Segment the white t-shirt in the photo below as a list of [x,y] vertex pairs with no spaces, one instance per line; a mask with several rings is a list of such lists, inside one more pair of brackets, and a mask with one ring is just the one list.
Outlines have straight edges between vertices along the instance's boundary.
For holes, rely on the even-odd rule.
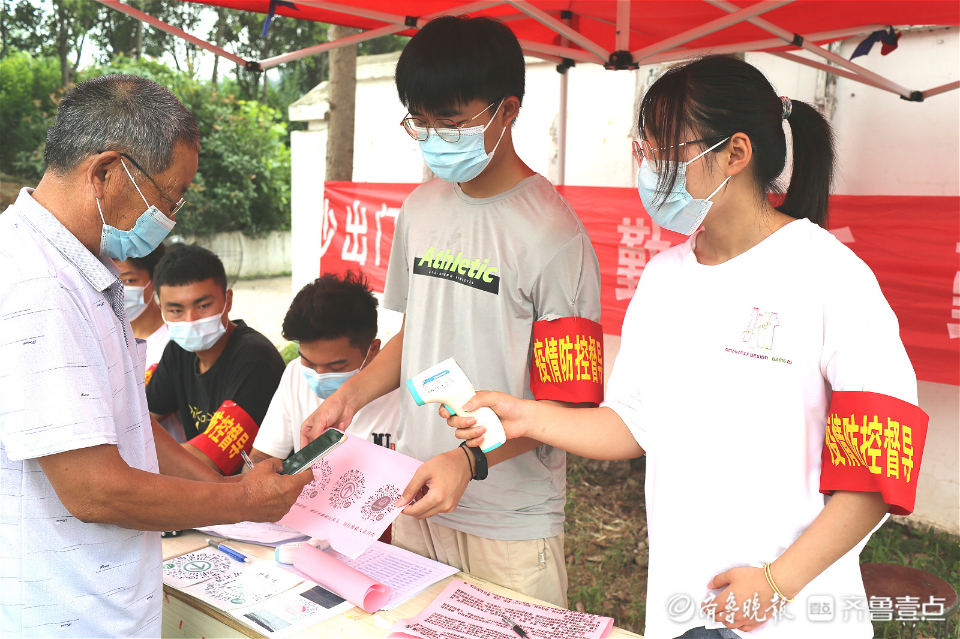
[[31,197],[31,189],[22,190],[15,204],[0,217],[0,329],[5,337],[0,348],[0,556],[0,637],[158,637],[161,630],[161,549],[159,533],[132,530],[109,524],[85,523],[70,515],[37,461],[39,457],[105,444],[115,446],[124,462],[135,469],[158,474],[158,462],[144,389],[145,342],[136,340],[125,317],[119,271],[110,259],[94,257],[58,220]]
[[[299,358],[295,358],[285,368],[278,388],[270,404],[252,447],[271,456],[283,459],[300,449],[300,426],[323,402],[311,389],[305,378]],[[379,445],[395,448],[397,428],[399,421],[399,388],[375,400],[357,412],[346,432],[366,439]]]
[[147,368],[159,362],[165,348],[169,340],[169,330],[166,323],[162,323],[153,333],[146,338],[147,347],[146,366]]
[[[821,453],[832,390],[872,391],[917,404],[916,378],[899,337],[898,323],[869,268],[829,233],[804,219],[786,225],[752,249],[718,266],[700,265],[692,251],[694,239],[657,255],[646,267],[624,320],[621,347],[612,371],[604,404],[618,413],[647,454],[645,491],[650,545],[645,638],[670,639],[695,626],[720,627],[695,615],[689,620],[671,619],[667,607],[678,595],[692,598],[696,610],[709,593],[705,586],[712,577],[731,568],[772,562],[788,548],[822,511],[826,499],[819,492]],[[863,605],[864,591],[857,558],[865,540],[806,586],[786,611],[796,619],[767,623],[748,635],[775,638],[855,639],[873,637],[868,614],[849,610],[854,600]],[[832,596],[837,618],[828,622],[808,621],[808,596]],[[762,602],[760,617],[771,602]]]

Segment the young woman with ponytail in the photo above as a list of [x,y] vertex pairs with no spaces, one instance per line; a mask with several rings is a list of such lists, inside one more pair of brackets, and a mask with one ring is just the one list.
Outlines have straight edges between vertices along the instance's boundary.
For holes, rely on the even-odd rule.
[[[738,637],[863,639],[873,636],[858,560],[863,544],[889,511],[904,515],[912,510],[925,430],[925,415],[917,408],[916,377],[900,340],[897,321],[869,268],[825,229],[834,159],[831,127],[811,105],[779,96],[761,73],[748,63],[729,57],[707,57],[668,70],[648,91],[641,102],[638,189],[646,210],[660,226],[692,236],[688,241],[658,254],[647,264],[624,320],[620,350],[600,408],[571,410],[491,392],[480,392],[465,409],[489,406],[500,416],[509,437],[528,437],[592,459],[625,459],[647,454],[646,495],[650,551],[645,634],[646,639],[697,639]],[[479,446],[483,431],[472,418],[451,417],[441,410],[459,437]],[[785,122],[792,135],[792,170],[783,196],[777,182],[788,160]]]

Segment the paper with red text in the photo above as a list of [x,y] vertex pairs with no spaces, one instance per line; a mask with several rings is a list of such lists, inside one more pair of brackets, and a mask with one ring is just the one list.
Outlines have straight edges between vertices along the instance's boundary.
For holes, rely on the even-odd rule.
[[327,540],[333,549],[354,560],[376,541],[402,510],[393,506],[422,462],[347,433],[345,440],[313,466],[314,480],[306,486],[294,506],[279,522],[312,537]]

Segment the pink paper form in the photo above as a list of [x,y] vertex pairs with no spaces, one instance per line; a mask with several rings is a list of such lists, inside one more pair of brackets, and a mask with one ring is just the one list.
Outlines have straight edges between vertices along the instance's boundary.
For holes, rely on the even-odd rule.
[[517,634],[500,618],[505,616],[517,624],[533,639],[602,639],[611,633],[614,619],[523,602],[489,593],[478,587],[455,579],[422,611],[412,618],[398,621],[392,628],[396,636],[411,635],[428,639],[440,638],[447,639],[517,639]]
[[376,541],[402,510],[393,506],[422,462],[347,433],[347,439],[313,466],[314,481],[306,486],[294,506],[279,522],[310,536],[327,540],[335,550],[353,559],[357,557]]

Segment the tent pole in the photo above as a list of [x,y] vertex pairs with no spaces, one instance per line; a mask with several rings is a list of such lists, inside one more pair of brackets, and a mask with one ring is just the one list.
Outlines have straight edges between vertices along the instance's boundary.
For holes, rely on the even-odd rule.
[[557,167],[558,172],[557,177],[558,185],[565,185],[566,145],[567,114],[568,92],[568,69],[561,74],[560,83],[560,98],[558,118],[558,131],[557,142],[558,146]]
[[892,93],[896,93],[885,86],[858,75],[837,67],[828,65],[817,61],[804,58],[788,52],[771,52],[769,51],[764,53],[782,58],[798,64],[807,66],[833,74]]
[[605,63],[607,59],[602,59],[587,51],[569,48],[568,46],[562,46],[521,39],[519,42],[522,48],[531,51],[552,55],[563,58],[568,58],[580,62],[585,62],[599,64]]
[[924,99],[936,95],[952,90],[960,88],[960,81],[946,84],[933,88],[927,90],[922,93]]
[[[849,61],[844,58],[805,40],[801,39],[796,45],[851,71],[856,74],[883,86],[888,90],[908,99],[912,98],[914,92],[898,84]],[[754,17],[747,20],[752,24],[779,37],[789,43],[794,43],[798,36],[761,18]],[[739,11],[739,7],[725,0],[705,0],[710,4],[731,13]]]
[[643,48],[632,52],[634,62],[640,62],[655,55],[691,41],[745,21],[762,13],[767,12],[793,2],[793,0],[777,0],[779,1],[759,2],[746,8],[716,19],[709,22]]
[[579,33],[563,22],[554,18],[547,13],[532,5],[527,0],[506,0],[506,4],[510,5],[552,30],[561,36],[589,51],[605,62],[610,58],[610,52],[588,38]]
[[624,51],[629,50],[630,34],[630,22],[631,6],[629,0],[617,0],[616,27],[615,49],[618,51]]
[[281,64],[345,46],[351,45],[379,37],[396,33],[408,29],[405,25],[390,24],[379,28],[366,31],[342,38],[326,42],[303,49],[266,59],[259,62],[260,69],[265,70]]
[[173,35],[231,61],[240,66],[245,66],[249,63],[244,59],[217,46],[187,33],[182,30],[138,10],[117,0],[96,0],[102,4],[132,17],[141,22],[146,23],[169,34]]

